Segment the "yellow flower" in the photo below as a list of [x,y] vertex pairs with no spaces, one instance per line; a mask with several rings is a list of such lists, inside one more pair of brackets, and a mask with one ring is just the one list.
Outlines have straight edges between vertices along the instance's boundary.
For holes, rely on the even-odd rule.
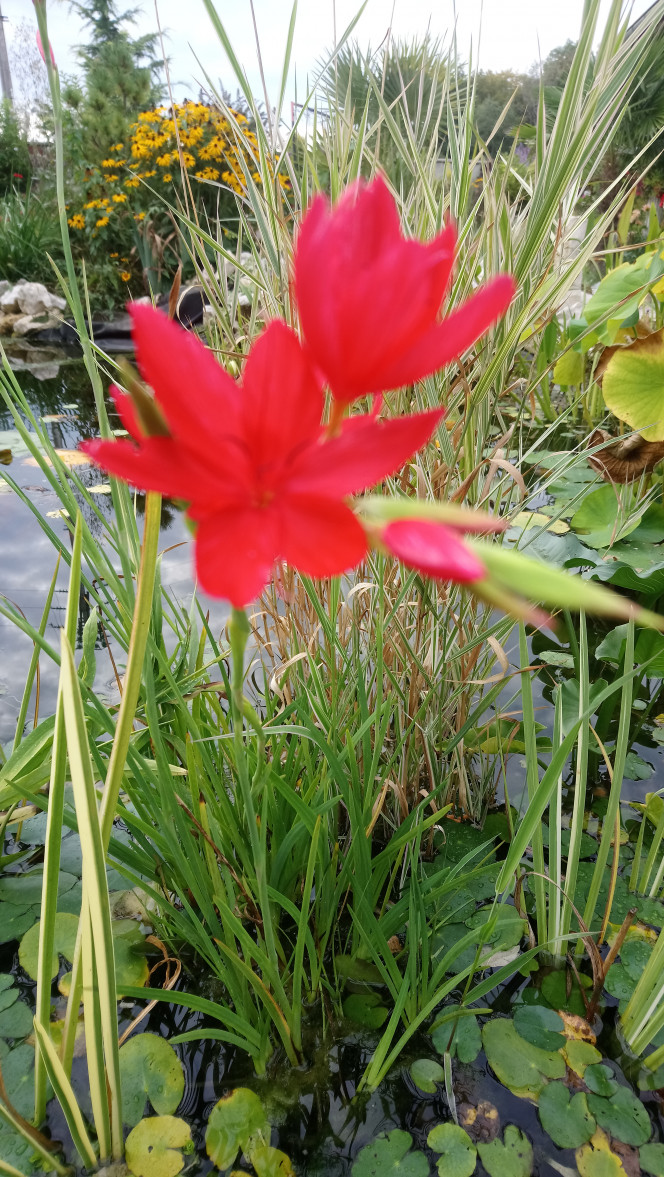
[[131,273],[127,271],[120,271],[119,275],[121,279],[125,283],[130,281],[131,277]]
[[156,175],[157,173],[155,169],[141,173],[141,178],[150,178]]
[[83,205],[84,209],[95,209],[101,207],[101,203],[99,199],[94,199]]
[[[124,181],[124,186],[131,188],[137,188],[140,182],[138,178],[133,177]],[[114,198],[117,199],[117,197]]]
[[145,217],[145,212],[141,212],[137,214],[134,214],[134,220],[138,222],[142,221]]
[[85,218],[80,214],[75,214],[70,218],[68,219],[68,223],[72,228],[77,229],[85,229]]
[[196,162],[195,157],[190,153],[186,151],[182,151],[182,159],[183,163],[186,168],[193,168]]
[[112,151],[121,151],[123,148],[123,143],[116,143],[109,149]]
[[168,167],[171,162],[171,153],[167,153],[157,157],[156,162],[159,167]]
[[127,195],[123,193],[117,193],[113,195],[113,201],[117,203],[124,203],[127,199]]
[[217,180],[219,176],[219,172],[217,168],[207,167],[196,172],[195,176],[200,179],[205,180]]
[[109,254],[110,258],[114,259],[119,257],[119,253],[117,251]]
[[106,226],[109,222],[109,216],[103,216],[96,221],[96,227],[101,228]]
[[165,173],[162,177],[163,182],[168,183],[172,181],[172,177],[171,173]]
[[111,183],[117,181],[119,177],[117,174],[113,174],[109,175],[108,174],[103,177],[106,182]]
[[106,168],[112,168],[117,165],[115,159],[109,159],[101,161],[101,167]]

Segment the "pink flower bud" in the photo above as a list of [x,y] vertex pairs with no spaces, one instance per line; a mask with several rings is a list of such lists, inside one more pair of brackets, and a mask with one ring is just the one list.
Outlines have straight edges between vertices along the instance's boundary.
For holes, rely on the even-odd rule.
[[[39,51],[43,61],[46,65],[46,59],[41,36],[39,31],[36,32],[36,40]],[[49,41],[49,49],[50,57],[53,68],[57,69],[56,61],[55,60],[52,47]]]

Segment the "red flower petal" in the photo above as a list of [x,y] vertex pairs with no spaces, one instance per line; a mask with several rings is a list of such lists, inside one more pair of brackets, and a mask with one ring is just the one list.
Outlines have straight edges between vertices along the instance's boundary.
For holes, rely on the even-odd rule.
[[484,566],[472,551],[465,546],[452,529],[445,525],[423,520],[402,519],[390,522],[381,533],[381,540],[391,553],[406,565],[434,578],[448,580],[461,584],[473,582],[484,577],[486,573]]
[[172,433],[191,449],[208,456],[215,441],[238,435],[241,400],[237,386],[216,360],[211,352],[191,334],[148,305],[133,303],[129,307],[133,323],[133,335],[138,365],[145,381],[152,387]]
[[443,415],[443,410],[432,410],[424,413],[385,420],[378,420],[366,414],[352,417],[343,423],[341,435],[321,441],[318,445],[309,447],[294,464],[283,488],[290,494],[300,493],[342,497],[361,492],[400,470],[408,459],[428,441]]
[[227,511],[213,516],[200,523],[197,530],[195,553],[197,575],[201,588],[209,595],[228,599],[235,608],[242,608],[258,597],[271,578],[274,564],[278,554],[278,521],[275,511],[235,505]]
[[282,499],[279,506],[280,526],[280,555],[289,565],[310,576],[320,578],[339,575],[353,568],[363,560],[367,551],[367,541],[365,532],[355,515],[343,502],[312,496],[287,495]]
[[478,291],[447,317],[433,327],[381,375],[381,388],[391,389],[415,382],[436,371],[458,357],[466,350],[504,314],[513,298],[516,289],[514,279],[509,275],[500,275]]
[[281,320],[272,321],[251,348],[242,377],[243,403],[246,424],[244,438],[253,462],[259,467],[273,464],[319,434],[324,401],[320,383],[294,332]]
[[115,385],[111,385],[109,390],[122,425],[136,441],[144,435],[137,416],[131,398]]
[[190,501],[194,496],[208,501],[210,508],[236,497],[232,487],[226,488],[200,463],[169,438],[155,438],[143,438],[139,447],[126,440],[92,440],[81,443],[79,448],[89,456],[93,462],[115,476],[121,478],[140,490],[152,490],[170,497]]

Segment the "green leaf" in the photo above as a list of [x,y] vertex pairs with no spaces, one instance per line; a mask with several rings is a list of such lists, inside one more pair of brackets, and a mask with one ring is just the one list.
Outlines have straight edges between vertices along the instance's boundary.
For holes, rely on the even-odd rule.
[[598,1064],[602,1056],[599,1050],[592,1044],[586,1040],[580,1039],[569,1039],[563,1049],[563,1054],[571,1070],[582,1078],[586,1075],[586,1069],[593,1065]]
[[659,331],[626,348],[621,348],[614,353],[607,366],[603,377],[602,390],[606,405],[618,419],[639,432],[645,440],[652,442],[664,439],[664,334]]
[[576,1162],[580,1177],[624,1177],[626,1172],[619,1158],[610,1148],[610,1138],[599,1128],[589,1143],[582,1146],[576,1153]]
[[664,1144],[658,1142],[643,1145],[639,1151],[639,1159],[642,1172],[652,1175],[652,1177],[664,1177]]
[[270,1143],[271,1130],[260,1099],[254,1092],[247,1088],[240,1087],[218,1101],[209,1116],[205,1139],[207,1154],[217,1167],[223,1171],[232,1165],[241,1150],[248,1155],[250,1150]]
[[520,1037],[533,1045],[546,1050],[559,1050],[565,1043],[563,1028],[563,1022],[558,1013],[547,1007],[539,1005],[521,1005],[516,1008],[514,1015],[514,1025]]
[[[450,1039],[452,1022],[448,1020],[434,1023],[430,1033],[435,1048],[442,1054],[447,1050],[449,1042],[450,1055],[457,1057],[461,1063],[471,1063],[476,1059],[482,1048],[481,1032],[477,1018],[474,1014],[465,1013],[458,1019],[451,1042]],[[451,1009],[447,1006],[446,1013]]]
[[252,1149],[251,1161],[258,1177],[296,1177],[290,1158],[283,1152],[271,1146],[262,1145]]
[[535,1046],[521,1038],[510,1019],[497,1017],[486,1023],[482,1031],[483,1044],[489,1063],[500,1081],[517,1096],[537,1097],[548,1079],[562,1078],[565,1073],[565,1061],[559,1051],[547,1051]]
[[[59,974],[59,954],[69,962],[73,962],[79,920],[77,916],[69,913],[56,913],[54,924],[54,950],[51,962],[51,980]],[[37,980],[40,923],[36,923],[23,937],[19,947],[19,959],[21,966],[33,980]]]
[[489,1143],[478,1143],[477,1150],[483,1165],[490,1177],[531,1177],[533,1162],[533,1149],[527,1137],[515,1125],[508,1125],[504,1132],[504,1143],[497,1139]]
[[583,1076],[586,1085],[592,1093],[605,1097],[611,1097],[618,1089],[618,1084],[613,1077],[613,1073],[608,1065],[596,1063],[587,1067]]
[[[556,971],[548,974],[542,981],[541,992],[548,1004],[555,1010],[562,1010],[584,1017],[586,1012],[576,976],[571,979],[569,995],[567,991],[568,977],[564,971]],[[581,975],[584,987],[590,987],[589,979]],[[585,864],[580,864],[578,871],[580,872]],[[588,864],[592,871],[594,864]],[[585,982],[589,983],[585,986]]]
[[10,1101],[15,1108],[24,1118],[32,1120],[34,1113],[34,1064],[35,1052],[33,1047],[24,1043],[10,1050],[4,1041],[0,1041],[0,1061],[3,1079]]
[[563,387],[578,386],[583,382],[584,374],[584,357],[582,353],[571,348],[569,348],[555,364],[553,372],[553,381]]
[[558,1147],[576,1149],[589,1140],[595,1131],[596,1123],[588,1108],[585,1093],[580,1093],[571,1097],[570,1092],[563,1082],[551,1082],[543,1089],[539,1098],[539,1116],[544,1129]]
[[427,1139],[427,1145],[433,1151],[441,1154],[437,1162],[440,1177],[471,1177],[476,1167],[476,1149],[467,1133],[464,1129],[453,1123],[446,1122],[435,1126],[429,1133]]
[[588,1097],[588,1108],[597,1121],[604,1130],[623,1143],[639,1147],[649,1140],[653,1130],[648,1112],[639,1099],[626,1087],[621,1086],[609,1099],[592,1093]]
[[401,1177],[429,1177],[429,1162],[421,1151],[411,1151],[412,1139],[410,1133],[396,1129],[385,1134],[381,1134],[373,1141],[361,1149],[353,1164],[351,1171],[352,1177],[388,1177],[391,1173]]
[[587,494],[581,504],[572,516],[570,524],[574,531],[582,535],[584,543],[594,548],[603,548],[613,544],[635,531],[639,524],[639,516],[633,517],[629,509],[622,506],[620,498],[612,484],[607,484]]
[[637,313],[641,303],[648,293],[648,288],[656,283],[662,272],[662,263],[656,254],[643,255],[635,263],[624,263],[611,270],[601,281],[597,289],[584,306],[584,318],[587,324],[591,325],[608,315],[612,316],[597,328],[601,335],[607,342],[613,342],[617,334],[619,326]]
[[150,1102],[157,1115],[174,1114],[181,1100],[184,1090],[184,1075],[181,1063],[174,1049],[164,1038],[144,1031],[129,1039],[120,1049],[120,1070],[123,1100],[123,1118],[125,1123],[132,1126],[137,1124],[144,1115],[147,1098]]
[[18,940],[28,929],[32,927],[39,914],[39,905],[16,905],[3,901],[0,905],[0,944],[9,943],[14,940]]
[[23,1000],[17,1000],[11,1006],[0,1013],[0,1039],[22,1039],[31,1034],[33,1027],[33,1012]]
[[382,1003],[382,998],[377,994],[372,992],[364,994],[351,994],[343,1003],[343,1011],[345,1016],[357,1024],[369,1029],[376,1029],[383,1025],[389,1015],[389,1011]]
[[175,1177],[183,1169],[185,1161],[181,1149],[191,1150],[192,1140],[189,1126],[184,1120],[167,1115],[148,1118],[141,1121],[129,1134],[126,1141],[126,1162],[134,1177]]
[[437,1083],[444,1082],[444,1071],[440,1064],[433,1060],[423,1058],[414,1061],[411,1065],[410,1070],[411,1077],[416,1085],[423,1091],[431,1094],[435,1093]]

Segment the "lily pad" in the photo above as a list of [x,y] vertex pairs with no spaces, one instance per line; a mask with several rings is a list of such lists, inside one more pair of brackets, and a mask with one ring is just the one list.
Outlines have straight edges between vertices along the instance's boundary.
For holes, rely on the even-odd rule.
[[642,1172],[652,1175],[652,1177],[664,1177],[664,1144],[657,1142],[643,1145],[639,1151],[639,1159]]
[[434,1060],[423,1058],[414,1061],[411,1065],[410,1070],[411,1077],[418,1088],[426,1093],[433,1094],[437,1088],[437,1084],[444,1081],[444,1069]]
[[471,1177],[476,1167],[476,1148],[465,1130],[454,1123],[447,1122],[435,1126],[429,1133],[427,1139],[427,1145],[433,1151],[440,1154],[437,1164],[441,1177]]
[[486,1023],[482,1031],[483,1044],[487,1058],[498,1079],[516,1095],[529,1098],[536,1098],[549,1079],[562,1079],[567,1067],[560,1051],[547,1051],[535,1046],[521,1038],[510,1019],[497,1017]]
[[571,1096],[569,1090],[563,1082],[551,1082],[542,1090],[539,1100],[539,1114],[542,1126],[557,1146],[561,1148],[577,1148],[592,1138],[597,1123],[589,1111],[585,1094],[581,1093]]
[[429,1163],[425,1155],[420,1150],[412,1150],[413,1141],[411,1134],[397,1128],[387,1133],[378,1136],[360,1151],[352,1166],[352,1177],[384,1177],[388,1174],[393,1174],[397,1177],[429,1177]]
[[604,1064],[593,1064],[586,1069],[583,1077],[586,1085],[592,1093],[599,1095],[606,1098],[611,1097],[618,1089],[618,1084],[614,1078],[610,1067]]
[[251,1157],[252,1164],[258,1177],[296,1177],[290,1158],[280,1150],[268,1145],[263,1145],[253,1149]]
[[630,347],[618,349],[611,358],[605,370],[602,387],[605,403],[618,419],[638,431],[645,440],[652,442],[664,439],[664,334],[660,331],[638,341]]
[[[568,993],[568,976],[565,971],[555,971],[548,974],[542,981],[541,992],[547,1003],[555,1010],[562,1010],[584,1017],[586,1010],[576,976],[571,977]],[[581,982],[584,988],[591,988],[592,982],[581,973]],[[595,864],[579,863],[578,872],[586,865],[593,869]]]
[[588,1097],[588,1107],[600,1127],[623,1143],[638,1147],[648,1142],[652,1132],[652,1126],[648,1112],[642,1102],[626,1087],[621,1086],[609,1099],[592,1093]]
[[[449,1047],[450,1054],[457,1057],[461,1063],[471,1063],[476,1059],[482,1048],[481,1032],[477,1018],[474,1014],[465,1013],[458,1018],[452,1035],[453,1021],[448,1019],[435,1022],[430,1033],[434,1046],[443,1055]],[[451,1007],[446,1007],[446,1015]]]
[[625,1177],[625,1170],[618,1156],[611,1151],[610,1139],[599,1127],[590,1141],[577,1150],[575,1158],[580,1177]]
[[184,1167],[185,1160],[181,1150],[191,1151],[192,1141],[189,1126],[184,1120],[168,1115],[147,1118],[141,1121],[129,1134],[126,1141],[126,1162],[134,1177],[175,1177]]
[[571,519],[571,528],[582,536],[584,544],[596,549],[608,547],[629,535],[636,530],[640,521],[638,517],[634,518],[627,505],[623,508],[613,485],[607,484],[587,494]]
[[509,1125],[505,1128],[503,1141],[496,1139],[488,1143],[478,1143],[477,1149],[483,1165],[490,1177],[530,1177],[533,1165],[533,1149],[526,1135],[513,1125]]
[[9,943],[20,938],[34,923],[40,911],[37,905],[16,905],[3,901],[0,905],[0,944]]
[[557,1012],[545,1006],[537,1005],[522,1005],[517,1007],[514,1013],[514,1025],[520,1037],[533,1045],[546,1050],[558,1050],[564,1045],[563,1024],[562,1020]]
[[570,1039],[563,1048],[563,1054],[570,1069],[580,1077],[584,1078],[587,1069],[599,1063],[602,1057],[600,1052],[591,1042],[580,1039]]
[[364,994],[353,994],[346,998],[343,1004],[344,1015],[352,1021],[368,1029],[376,1029],[383,1025],[389,1015],[389,1011],[382,1003],[382,999],[378,994],[372,992]]
[[205,1139],[207,1154],[220,1171],[229,1168],[235,1161],[240,1150],[249,1156],[252,1149],[270,1144],[271,1129],[259,1097],[251,1089],[239,1087],[218,1101],[209,1116]]
[[30,1035],[33,1029],[33,1012],[23,1000],[16,1000],[10,1007],[0,1012],[0,1039],[22,1039]]
[[[54,948],[51,964],[51,979],[57,977],[60,967],[59,956],[61,955],[69,962],[73,962],[79,920],[76,915],[69,913],[59,913],[55,916],[54,925]],[[19,960],[22,968],[33,980],[37,980],[40,926],[39,922],[31,927],[22,938],[19,948]]]
[[[19,1113],[27,1119],[32,1120],[34,1113],[34,1048],[24,1043],[10,1050],[5,1042],[0,1041],[0,1061],[3,1079],[10,1101]],[[0,1156],[5,1155],[0,1152]]]
[[184,1090],[184,1075],[181,1063],[173,1047],[164,1038],[145,1031],[129,1039],[120,1050],[120,1066],[124,1123],[131,1125],[137,1124],[144,1115],[147,1098],[158,1115],[173,1114],[181,1101]]

